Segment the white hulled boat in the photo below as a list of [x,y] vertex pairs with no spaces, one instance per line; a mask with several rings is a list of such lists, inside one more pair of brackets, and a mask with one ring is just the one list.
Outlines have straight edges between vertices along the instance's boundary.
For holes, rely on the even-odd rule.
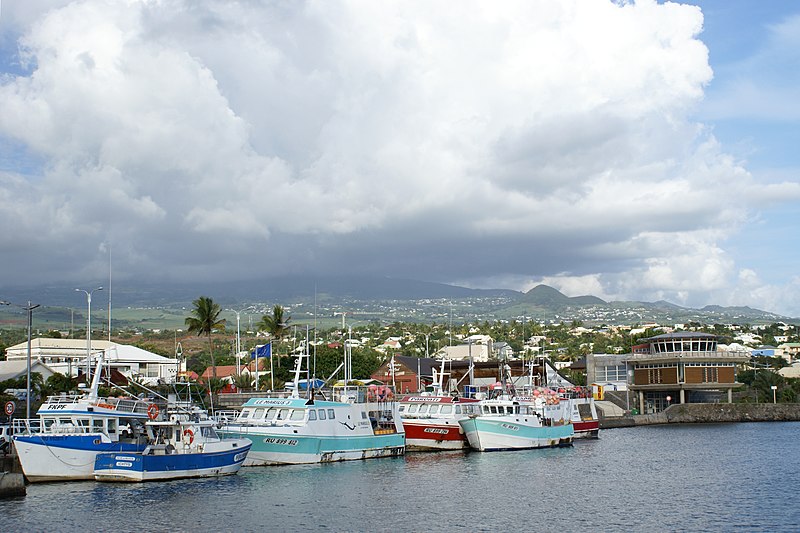
[[50,396],[37,412],[38,419],[15,419],[14,445],[25,477],[31,482],[94,479],[93,474],[96,455],[103,452],[135,452],[143,450],[148,442],[143,425],[149,420],[158,418],[161,408],[151,401],[132,398],[99,397],[98,392],[103,361],[101,353],[91,387],[87,394]]
[[575,430],[570,422],[570,410],[568,402],[561,402],[555,397],[536,396],[532,397],[519,397],[504,391],[496,391],[502,393],[491,399],[482,399],[477,406],[478,413],[458,421],[462,428],[472,449],[482,451],[512,450],[564,446],[571,446]]
[[[252,445],[244,466],[313,463],[398,456],[405,452],[405,437],[393,396],[388,388],[374,389],[356,383],[350,376],[349,356],[345,353],[345,378],[340,386],[333,386],[331,399],[318,399],[312,388],[305,397],[301,397],[297,386],[289,397],[271,397],[253,398],[244,404],[238,417],[222,424],[221,432],[225,437],[250,439]],[[302,361],[309,358],[307,353],[297,359],[294,384],[300,382]]]

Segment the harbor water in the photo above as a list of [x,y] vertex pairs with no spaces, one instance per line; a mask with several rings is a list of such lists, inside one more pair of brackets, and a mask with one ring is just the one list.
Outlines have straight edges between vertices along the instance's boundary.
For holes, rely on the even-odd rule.
[[88,482],[29,484],[26,496],[0,501],[0,529],[7,532],[177,531],[607,531],[797,531],[800,526],[800,423],[796,422],[701,425],[668,425],[604,430],[598,440],[577,441],[572,448],[486,453],[409,453],[405,457],[320,465],[244,468],[238,475],[221,478],[138,484],[109,484]]

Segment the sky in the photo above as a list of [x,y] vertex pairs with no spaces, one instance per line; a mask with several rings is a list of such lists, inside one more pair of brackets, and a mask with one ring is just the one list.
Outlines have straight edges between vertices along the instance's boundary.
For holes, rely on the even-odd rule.
[[666,300],[683,306],[744,305],[800,317],[800,149],[800,3],[793,1],[696,0],[685,3],[598,0],[394,1],[219,2],[186,0],[1,0],[0,23],[0,285],[90,284],[107,278],[109,259],[118,284],[260,280],[285,274],[383,276],[450,283],[470,287],[527,290],[543,282],[571,296],[592,294],[608,300]]

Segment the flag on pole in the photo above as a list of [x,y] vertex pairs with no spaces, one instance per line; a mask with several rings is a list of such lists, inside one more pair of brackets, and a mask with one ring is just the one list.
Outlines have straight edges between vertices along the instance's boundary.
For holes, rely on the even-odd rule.
[[269,358],[271,357],[271,344],[266,344],[261,346],[257,346],[251,353],[251,359],[260,358],[264,357]]

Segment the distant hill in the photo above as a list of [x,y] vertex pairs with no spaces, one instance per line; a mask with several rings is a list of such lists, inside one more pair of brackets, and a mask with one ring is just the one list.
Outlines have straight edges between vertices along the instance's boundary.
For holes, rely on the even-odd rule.
[[[182,284],[157,284],[128,281],[118,281],[113,288],[113,307],[156,307],[178,309],[190,306],[192,301],[201,295],[210,296],[224,308],[229,309],[244,305],[281,303],[285,305],[317,303],[321,306],[368,310],[374,316],[390,316],[399,320],[420,321],[455,311],[466,320],[518,319],[535,316],[546,317],[550,320],[579,320],[589,323],[614,324],[656,322],[667,324],[697,321],[704,322],[748,323],[791,322],[790,318],[744,306],[730,307],[711,305],[698,309],[682,307],[666,301],[648,302],[607,302],[593,295],[570,297],[547,285],[538,285],[526,292],[502,289],[492,290],[472,289],[448,284],[396,278],[343,276],[316,278],[286,276],[246,282],[225,282]],[[30,301],[46,307],[60,307],[81,310],[86,306],[85,295],[75,292],[74,286],[49,286],[32,288],[0,288],[0,299],[20,303]],[[93,310],[107,309],[107,291],[94,294]]]
[[522,301],[541,307],[546,307],[554,309],[569,306],[605,305],[606,301],[594,296],[588,296],[568,297],[556,289],[546,285],[540,284],[531,289],[522,297]]

